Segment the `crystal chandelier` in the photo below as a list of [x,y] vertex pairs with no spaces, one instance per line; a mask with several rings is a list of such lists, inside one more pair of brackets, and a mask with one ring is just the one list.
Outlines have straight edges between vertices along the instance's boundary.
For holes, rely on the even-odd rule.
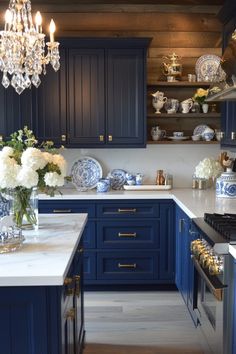
[[46,43],[47,47],[47,53],[45,53],[45,34],[42,33],[42,18],[40,12],[36,12],[34,25],[31,12],[31,4],[30,0],[10,0],[9,7],[5,15],[5,26],[4,30],[0,31],[0,69],[3,73],[2,84],[6,89],[11,84],[19,95],[27,88],[31,87],[31,83],[37,88],[41,82],[39,75],[43,73],[46,74],[46,65],[50,63],[55,71],[60,69],[59,43],[54,41],[55,24],[52,19],[49,26],[50,34],[50,41]]

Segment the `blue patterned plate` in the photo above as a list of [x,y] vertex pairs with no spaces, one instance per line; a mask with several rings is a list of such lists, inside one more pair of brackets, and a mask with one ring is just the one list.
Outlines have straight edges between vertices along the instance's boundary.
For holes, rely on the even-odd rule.
[[199,125],[197,126],[196,126],[193,132],[193,135],[201,135],[201,137],[206,128],[210,129],[210,127],[206,125]]
[[213,81],[217,82],[225,79],[225,74],[220,65],[221,58],[220,57],[215,55],[207,54],[208,55],[203,55],[200,57],[198,59],[195,66],[195,70],[197,75],[197,80],[199,81],[208,82],[206,81],[213,82]]
[[102,168],[98,161],[93,158],[89,157],[83,157],[74,163],[71,170],[72,182],[79,191],[84,191],[95,188],[99,179],[102,178]]
[[123,187],[126,182],[126,171],[121,169],[114,169],[108,174],[108,178],[110,178],[111,182],[111,188],[115,190],[119,190],[123,188]]

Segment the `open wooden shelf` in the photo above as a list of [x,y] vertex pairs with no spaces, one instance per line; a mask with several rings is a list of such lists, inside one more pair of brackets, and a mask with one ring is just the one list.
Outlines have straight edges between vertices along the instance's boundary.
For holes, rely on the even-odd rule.
[[185,118],[220,118],[221,114],[217,112],[211,112],[207,113],[185,113],[187,114],[181,113],[176,113],[172,114],[164,113],[159,114],[155,113],[147,114],[147,118],[158,118],[156,119],[163,118]]
[[197,82],[181,81],[172,82],[162,81],[151,81],[147,83],[147,86],[157,86],[180,87],[202,87],[200,86],[208,87],[212,85],[214,83],[212,82],[201,82],[195,81]]
[[196,145],[203,144],[207,145],[210,144],[220,144],[220,142],[215,140],[210,141],[206,141],[200,140],[201,141],[185,140],[178,141],[168,140],[161,140],[155,141],[149,140],[148,139],[147,144],[166,144],[192,144]]

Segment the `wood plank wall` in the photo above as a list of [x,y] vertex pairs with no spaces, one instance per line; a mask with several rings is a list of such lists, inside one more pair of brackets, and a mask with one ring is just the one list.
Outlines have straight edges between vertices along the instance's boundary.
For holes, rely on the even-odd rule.
[[158,80],[164,79],[161,69],[162,57],[174,52],[182,57],[183,69],[183,76],[195,72],[195,65],[197,58],[204,54],[212,54],[221,55],[221,25],[215,14],[220,9],[216,6],[197,6],[153,5],[92,5],[84,6],[75,7],[73,12],[68,8],[61,9],[60,12],[52,12],[52,8],[43,8],[44,23],[49,23],[50,19],[53,17],[57,25],[57,31],[56,35],[66,36],[97,37],[151,37],[152,39],[148,53],[148,63],[147,67],[148,77],[148,83],[153,84]]

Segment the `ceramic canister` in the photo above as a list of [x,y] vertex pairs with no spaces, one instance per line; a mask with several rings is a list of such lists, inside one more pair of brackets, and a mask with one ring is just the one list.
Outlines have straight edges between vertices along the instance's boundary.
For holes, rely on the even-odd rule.
[[232,169],[227,169],[227,171],[223,173],[222,174],[216,181],[216,195],[217,197],[228,198],[236,198],[236,173],[231,170]]

